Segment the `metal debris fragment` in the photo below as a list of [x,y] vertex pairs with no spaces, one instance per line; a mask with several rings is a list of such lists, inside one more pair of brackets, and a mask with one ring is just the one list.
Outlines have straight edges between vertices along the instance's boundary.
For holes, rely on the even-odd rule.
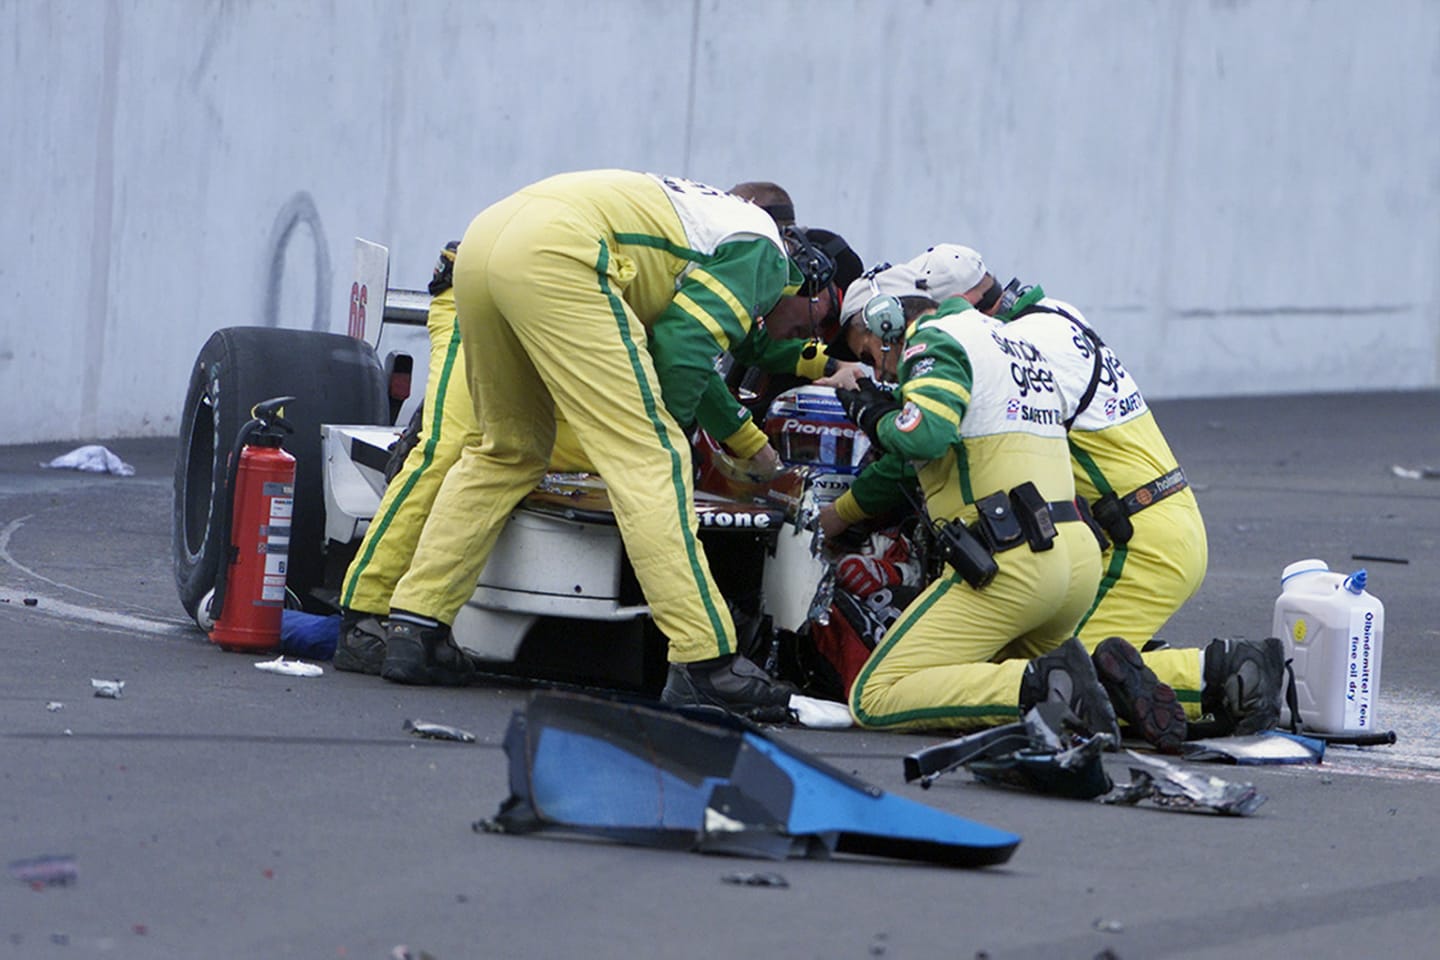
[[914,752],[904,758],[904,774],[907,782],[919,779],[923,787],[929,787],[938,776],[963,766],[982,782],[1017,787],[1045,794],[1090,800],[1107,792],[1113,787],[1100,758],[1105,748],[1113,743],[1112,735],[1104,733],[1090,735],[1063,703],[1045,702],[1031,709],[1021,722],[994,728]]
[[1244,816],[1251,814],[1268,799],[1252,783],[1227,781],[1215,776],[1191,773],[1159,757],[1143,755],[1127,750],[1128,756],[1144,766],[1131,768],[1132,783],[1118,785],[1112,794],[1104,798],[1104,803],[1133,805],[1147,799],[1162,807],[1189,812],[1214,811],[1225,815]]
[[405,719],[403,727],[406,731],[423,738],[469,743],[477,741],[475,735],[467,731],[451,726],[415,720]]
[[119,680],[105,680],[92,678],[91,682],[95,697],[113,699],[117,699],[121,697],[126,682]]
[[725,883],[735,885],[780,888],[788,888],[789,884],[785,877],[777,873],[769,872],[734,872],[723,875],[721,880]]

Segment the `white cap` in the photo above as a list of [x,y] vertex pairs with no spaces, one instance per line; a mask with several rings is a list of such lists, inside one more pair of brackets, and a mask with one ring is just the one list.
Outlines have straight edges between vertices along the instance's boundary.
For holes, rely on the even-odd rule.
[[981,255],[973,249],[962,245],[945,243],[934,245],[908,263],[917,277],[916,283],[920,293],[938,301],[965,294],[981,282],[988,272]]
[[853,317],[859,314],[869,300],[877,294],[894,296],[898,298],[909,296],[931,296],[916,287],[918,277],[910,263],[901,263],[889,267],[875,274],[872,279],[862,276],[851,283],[844,293],[840,318],[842,327]]

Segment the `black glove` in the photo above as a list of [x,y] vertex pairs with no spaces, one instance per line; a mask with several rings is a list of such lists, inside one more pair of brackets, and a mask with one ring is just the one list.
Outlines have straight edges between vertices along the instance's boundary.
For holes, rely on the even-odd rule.
[[451,241],[443,249],[432,274],[432,279],[427,287],[431,297],[436,296],[453,286],[453,271],[456,254],[458,250],[459,241]]
[[901,404],[889,393],[881,389],[871,379],[863,379],[858,382],[858,389],[852,390],[837,387],[836,394],[848,418],[863,430],[875,446],[885,449],[878,435],[878,423],[883,416],[901,409]]

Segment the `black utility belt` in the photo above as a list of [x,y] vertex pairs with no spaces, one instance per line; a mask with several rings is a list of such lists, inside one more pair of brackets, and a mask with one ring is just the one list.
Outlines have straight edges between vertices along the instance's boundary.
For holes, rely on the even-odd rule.
[[945,559],[967,583],[978,589],[988,584],[999,570],[993,555],[1024,545],[1037,553],[1051,549],[1055,540],[1057,523],[1082,521],[1082,515],[1075,501],[1046,501],[1032,482],[1028,481],[1008,491],[1000,491],[976,501],[977,519],[971,524],[952,522],[939,526],[940,545]]
[[972,532],[995,554],[1028,544],[1033,551],[1040,552],[1051,549],[1056,535],[1055,523],[1081,520],[1075,501],[1050,502],[1044,499],[1032,482],[1026,482],[1008,492],[1000,491],[976,501],[977,519],[971,526]]
[[1099,498],[1091,507],[1091,513],[1112,541],[1118,544],[1126,543],[1133,537],[1133,525],[1129,522],[1129,517],[1188,487],[1188,482],[1181,468],[1177,467],[1171,471],[1121,497],[1112,491]]

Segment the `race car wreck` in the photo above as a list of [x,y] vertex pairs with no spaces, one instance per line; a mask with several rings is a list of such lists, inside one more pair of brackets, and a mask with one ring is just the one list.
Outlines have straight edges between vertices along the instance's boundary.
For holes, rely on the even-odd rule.
[[[293,605],[320,614],[337,610],[339,584],[379,504],[401,436],[424,386],[410,379],[426,366],[412,361],[426,352],[425,293],[387,289],[382,323],[352,325],[351,335],[267,328],[227,328],[212,335],[192,368],[175,474],[174,553],[177,588],[186,610],[204,630],[210,628],[209,601],[225,551],[217,533],[226,505],[226,458],[235,436],[255,402],[284,394],[297,398],[284,412],[296,430],[285,446],[296,459],[294,518],[286,580]],[[497,672],[657,693],[665,674],[665,640],[655,629],[621,542],[602,478],[587,474],[550,474],[515,512],[453,629],[457,643]],[[833,498],[852,478],[849,471],[802,466],[763,481],[705,437],[697,447],[696,518],[714,576],[736,622],[742,652],[775,630],[800,630],[826,566],[815,554],[813,533],[804,526],[818,508],[816,497]],[[357,258],[357,289],[386,289],[386,257],[362,242]]]

